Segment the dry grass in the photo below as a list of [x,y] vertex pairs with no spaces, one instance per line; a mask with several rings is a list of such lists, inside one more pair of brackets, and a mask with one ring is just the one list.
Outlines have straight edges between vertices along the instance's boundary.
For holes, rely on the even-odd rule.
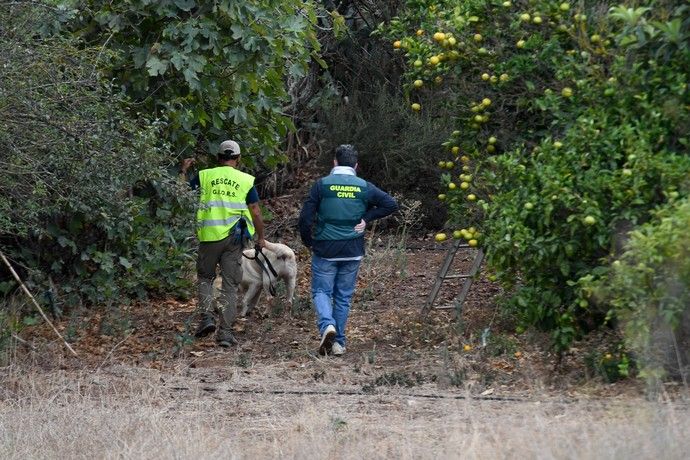
[[[240,388],[271,389],[272,367],[252,369],[251,375],[242,370],[217,371],[212,375],[186,369],[177,373],[115,366],[95,373],[41,372],[8,368],[0,380],[0,458],[327,458],[661,458],[685,458],[690,450],[690,413],[685,405],[648,403],[641,399],[603,400],[566,403],[547,398],[540,403],[420,398],[400,390],[374,395],[307,395],[231,392]],[[321,384],[317,388],[333,392],[345,389],[343,385]],[[292,389],[310,390],[316,386],[292,381]],[[291,382],[275,380],[276,384],[285,385]]]

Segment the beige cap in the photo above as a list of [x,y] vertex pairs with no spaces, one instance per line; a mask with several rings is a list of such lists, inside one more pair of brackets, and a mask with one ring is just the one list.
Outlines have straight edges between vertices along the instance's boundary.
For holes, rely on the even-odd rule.
[[219,151],[219,155],[232,156],[239,156],[241,152],[240,151],[240,147],[236,141],[230,140],[226,140],[220,144]]

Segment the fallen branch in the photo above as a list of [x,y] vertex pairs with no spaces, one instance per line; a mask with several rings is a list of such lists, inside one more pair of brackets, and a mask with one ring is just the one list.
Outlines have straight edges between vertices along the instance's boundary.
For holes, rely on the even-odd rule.
[[23,290],[31,300],[43,318],[51,327],[58,337],[62,340],[64,344],[75,357],[78,357],[78,355],[75,351],[63,337],[57,329],[49,319],[43,310],[18,275],[2,251],[0,251],[0,256],[9,269],[12,274]]
[[12,338],[21,343],[25,345],[31,349],[32,351],[36,351],[36,348],[31,344],[25,340],[16,335],[17,334],[12,333],[11,336]]

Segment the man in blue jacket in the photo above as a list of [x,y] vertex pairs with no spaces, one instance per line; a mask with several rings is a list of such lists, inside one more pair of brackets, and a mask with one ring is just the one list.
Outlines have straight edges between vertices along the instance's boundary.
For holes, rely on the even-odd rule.
[[302,241],[312,252],[312,297],[317,317],[317,324],[321,338],[319,349],[320,355],[331,354],[338,356],[344,355],[346,344],[345,329],[349,313],[351,299],[354,293],[359,266],[364,255],[364,231],[367,223],[389,215],[399,209],[396,201],[389,195],[356,175],[357,161],[357,152],[353,145],[340,145],[335,150],[334,166],[329,175],[320,179],[313,185],[300,213],[299,228]]

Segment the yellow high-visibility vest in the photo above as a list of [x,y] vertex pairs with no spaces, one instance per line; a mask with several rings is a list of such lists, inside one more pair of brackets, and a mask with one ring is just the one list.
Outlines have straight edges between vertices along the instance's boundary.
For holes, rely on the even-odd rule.
[[201,170],[199,174],[201,194],[199,208],[197,212],[197,235],[200,242],[209,242],[222,240],[228,236],[237,222],[243,217],[246,221],[249,232],[253,237],[254,231],[253,221],[246,202],[247,195],[253,186],[255,178],[251,175],[238,170],[229,166],[222,166],[214,168]]

